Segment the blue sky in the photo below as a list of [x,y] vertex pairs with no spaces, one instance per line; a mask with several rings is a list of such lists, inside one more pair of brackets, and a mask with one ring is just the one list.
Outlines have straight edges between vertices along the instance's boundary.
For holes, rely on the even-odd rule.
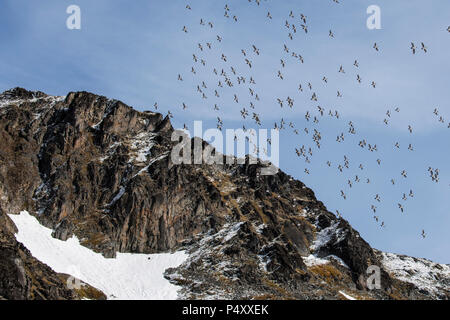
[[[293,122],[300,133],[296,136],[290,128],[281,131],[280,168],[306,183],[333,213],[338,209],[372,246],[382,250],[428,258],[450,264],[450,171],[449,124],[450,120],[449,62],[450,34],[446,30],[450,23],[450,3],[445,0],[422,1],[418,0],[342,0],[337,4],[330,0],[305,1],[283,0],[262,0],[260,5],[243,0],[215,1],[84,0],[58,1],[2,0],[0,14],[2,48],[0,52],[0,91],[17,86],[63,96],[70,91],[85,90],[121,100],[140,110],[152,109],[156,101],[162,113],[172,112],[174,126],[180,127],[185,123],[192,128],[194,120],[204,120],[203,128],[215,128],[217,115],[224,119],[224,128],[257,127],[252,120],[240,118],[240,111],[243,107],[260,115],[263,128],[270,128],[282,118],[287,122]],[[230,66],[234,67],[239,75],[256,80],[255,85],[233,83],[233,88],[217,88],[219,78],[211,71],[224,69],[234,83],[237,78],[231,73]],[[81,7],[81,30],[68,30],[66,9],[71,3]],[[368,30],[366,8],[373,3],[381,8],[381,30]],[[311,164],[296,156],[294,149],[303,146],[313,149]],[[429,50],[426,54],[419,49],[416,55],[411,54],[410,42],[427,44]],[[357,146],[361,139],[378,146],[378,152],[370,152]],[[320,150],[315,147],[311,133],[315,127],[323,136]],[[304,65],[283,51],[283,44],[304,57]],[[276,98],[286,99],[288,95],[295,100],[293,108],[278,106]],[[439,169],[440,183],[432,182],[427,171],[428,166]],[[298,27],[293,40],[289,40],[285,20]],[[300,13],[307,15],[308,35],[301,30]],[[304,120],[306,110],[319,119],[318,125]],[[207,99],[202,99],[196,88],[204,80]],[[344,164],[344,155],[349,159],[350,167],[340,173],[336,166]],[[251,70],[245,63],[241,49],[245,49],[252,64]],[[340,119],[327,116],[328,110],[339,110]],[[206,66],[193,62],[193,54],[206,61]],[[249,94],[249,86],[261,97],[257,102]],[[435,107],[446,122],[441,124],[433,113]],[[348,135],[349,121],[354,124],[356,135]],[[335,137],[343,131],[346,140],[338,144]],[[230,8],[230,18],[223,17],[225,2]],[[408,194],[411,188],[415,197],[402,200],[402,193]],[[378,223],[374,220],[371,205],[377,206]],[[199,25],[200,19],[213,22],[213,27]],[[325,116],[318,115],[317,104],[325,108]],[[388,126],[383,123],[388,109],[391,113]],[[252,44],[261,49],[259,57],[253,53]],[[319,102],[310,101],[312,91],[318,95]],[[397,203],[402,203],[406,213],[400,213]],[[380,53],[372,48],[374,41],[379,44]],[[278,69],[282,71],[285,80],[277,78]],[[340,196],[340,189],[348,195],[346,201]],[[409,174],[405,180],[400,174],[403,169]],[[239,104],[233,101],[233,94],[238,94]],[[215,103],[221,108],[217,113],[212,109]],[[362,178],[360,183],[354,182],[355,174]],[[359,69],[352,66],[355,59],[359,61]],[[344,67],[346,74],[338,73],[340,65]],[[214,97],[214,88],[220,92],[220,98]],[[255,111],[248,108],[251,100],[255,105]],[[423,228],[428,236],[424,239],[420,236]],[[361,85],[355,80],[358,73],[362,79]],[[330,28],[336,36],[332,39],[328,35]],[[342,99],[336,96],[337,89],[343,93]],[[375,194],[380,194],[381,202],[374,200]],[[378,84],[375,89],[369,85],[373,80]],[[222,53],[227,57],[227,63],[220,59]],[[311,92],[307,87],[308,81],[314,86]],[[407,129],[408,124],[414,128],[411,135]],[[206,48],[206,42],[212,43],[212,50]],[[411,142],[415,151],[406,150]],[[183,102],[189,107],[186,111],[181,108]],[[385,222],[386,228],[379,227],[381,220]],[[218,34],[224,39],[219,43],[216,39]],[[270,10],[273,20],[265,17]],[[188,27],[188,34],[182,31],[183,26]],[[198,47],[198,42],[205,48],[202,52]],[[179,73],[185,81],[176,80]],[[346,182],[354,181],[351,189]],[[297,91],[299,83],[304,92]],[[398,141],[401,149],[393,147]],[[309,135],[302,130],[309,127]],[[329,169],[325,161],[333,163]],[[287,66],[282,68],[280,58]],[[189,71],[195,67],[196,75]],[[321,81],[326,75],[328,83]],[[357,168],[362,162],[364,170]],[[294,18],[288,16],[292,9]]]

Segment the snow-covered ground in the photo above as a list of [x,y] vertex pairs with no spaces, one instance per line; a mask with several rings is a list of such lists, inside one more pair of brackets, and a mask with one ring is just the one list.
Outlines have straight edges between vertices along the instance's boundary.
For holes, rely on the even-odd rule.
[[15,106],[21,105],[21,104],[26,102],[33,103],[37,102],[40,100],[44,100],[49,102],[48,106],[45,108],[49,108],[52,107],[57,103],[65,100],[66,96],[44,96],[46,97],[27,99],[10,99],[6,97],[1,97],[0,100],[0,108],[11,105],[17,105]]
[[[341,265],[347,268],[349,268],[342,259],[334,255],[330,255],[321,257],[317,254],[321,248],[328,245],[330,241],[335,241],[335,243],[342,241],[346,235],[344,230],[338,228],[339,224],[339,219],[332,224],[328,227],[323,229],[316,233],[316,238],[313,242],[310,247],[310,251],[313,253],[308,256],[302,258],[308,267],[319,265],[328,264],[332,260],[334,260]],[[318,223],[316,220],[315,227],[318,228]],[[306,210],[303,214],[307,214]],[[336,237],[333,236],[336,235]]]
[[310,256],[302,257],[302,258],[307,267],[310,267],[318,265],[323,265],[328,263],[331,261],[321,258],[320,258],[312,254],[308,255]]
[[433,295],[437,292],[439,288],[443,290],[450,290],[450,265],[438,264],[426,259],[410,257],[391,253],[382,252],[382,262],[385,269],[392,275],[400,280],[414,284],[419,288],[427,291]]
[[357,300],[357,299],[347,294],[343,291],[339,291],[340,294],[344,296],[347,300]]
[[154,139],[157,135],[151,132],[145,131],[130,139],[130,144],[132,152],[133,150],[134,155],[130,158],[130,162],[136,161],[142,163],[146,162],[151,153],[151,150],[155,143]]
[[19,230],[16,236],[17,240],[25,245],[30,251],[34,257],[51,267],[56,272],[69,274],[93,286],[102,291],[111,299],[176,299],[178,287],[170,283],[163,275],[166,268],[176,267],[183,263],[187,258],[186,252],[180,251],[172,254],[168,253],[158,254],[141,254],[117,253],[116,259],[108,259],[81,245],[76,237],[63,241],[51,237],[52,230],[41,225],[36,218],[24,211],[17,215],[9,215]]

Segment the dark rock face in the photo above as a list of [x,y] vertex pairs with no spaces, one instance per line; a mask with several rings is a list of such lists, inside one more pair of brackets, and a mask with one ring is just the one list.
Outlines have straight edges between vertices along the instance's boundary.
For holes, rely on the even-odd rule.
[[[44,98],[32,103],[27,100],[19,106],[11,106],[3,110],[0,130],[6,144],[0,148],[1,160],[10,166],[3,166],[0,174],[1,196],[0,206],[9,214],[25,209],[38,213],[38,219],[45,225],[56,230],[53,235],[63,240],[75,233],[83,240],[85,245],[110,257],[117,251],[145,252],[150,253],[174,248],[183,239],[196,232],[209,230],[209,223],[203,221],[208,212],[220,209],[220,202],[210,203],[203,178],[189,168],[175,167],[169,169],[170,134],[172,129],[169,122],[159,114],[140,113],[121,103],[86,93],[70,93],[64,101],[48,101]],[[7,97],[24,99],[24,93],[20,90],[13,90]],[[150,158],[162,158],[150,165]],[[150,152],[149,145],[153,145]],[[183,215],[177,213],[185,211]]]
[[[152,253],[183,248],[191,253],[189,260],[177,269],[168,270],[167,277],[182,286],[183,296],[194,298],[218,297],[235,298],[340,298],[339,289],[345,289],[367,298],[394,298],[407,298],[412,296],[383,269],[381,259],[348,223],[328,212],[325,207],[305,185],[280,171],[271,177],[258,175],[261,165],[173,165],[169,154],[175,142],[171,141],[172,128],[169,118],[153,112],[139,112],[118,101],[85,92],[73,92],[62,98],[16,88],[0,95],[0,209],[11,215],[27,209],[43,224],[53,229],[53,236],[65,241],[74,233],[85,246],[110,257],[119,252]],[[362,280],[369,265],[380,265],[382,270],[382,289],[370,292]],[[9,262],[10,278],[17,282],[9,287],[17,287],[17,296],[26,297],[27,283],[21,275],[21,265]],[[326,265],[306,265],[307,256],[329,259]],[[14,226],[1,220],[1,224],[13,232]],[[68,299],[71,293],[57,293]],[[5,290],[0,296],[12,298]],[[15,257],[13,250],[8,252],[8,257]],[[418,298],[428,298],[418,293]]]

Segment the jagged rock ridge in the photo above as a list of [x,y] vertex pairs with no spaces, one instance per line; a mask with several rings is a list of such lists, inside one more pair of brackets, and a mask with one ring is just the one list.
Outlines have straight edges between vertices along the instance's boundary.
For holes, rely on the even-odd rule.
[[[139,112],[121,102],[85,92],[71,92],[65,97],[56,97],[17,88],[0,94],[0,163],[0,210],[10,215],[26,210],[35,215],[42,224],[53,229],[55,237],[64,240],[75,234],[86,247],[113,258],[116,252],[152,253],[183,248],[190,253],[189,259],[180,267],[166,271],[167,278],[181,286],[181,298],[258,298],[329,299],[344,298],[346,294],[360,299],[410,299],[449,298],[450,266],[431,264],[429,268],[437,266],[442,280],[430,288],[400,275],[389,264],[389,257],[371,248],[345,220],[333,216],[305,185],[280,171],[274,176],[259,176],[260,164],[228,165],[174,165],[171,161],[170,152],[174,143],[170,140],[173,129],[169,118],[153,112]],[[367,270],[372,264],[381,268],[381,290],[368,290],[366,281]]]

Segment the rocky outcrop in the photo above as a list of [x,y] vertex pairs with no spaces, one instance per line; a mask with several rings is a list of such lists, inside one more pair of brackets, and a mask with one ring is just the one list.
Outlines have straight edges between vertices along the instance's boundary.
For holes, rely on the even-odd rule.
[[[121,102],[85,92],[73,92],[62,98],[17,88],[0,94],[0,163],[0,209],[11,215],[26,209],[46,226],[54,230],[53,236],[64,240],[75,234],[83,245],[112,258],[118,252],[152,253],[184,248],[191,256],[181,267],[167,271],[166,277],[182,286],[182,296],[190,298],[294,298],[298,299],[321,298],[334,299],[346,297],[341,292],[362,298],[391,299],[436,298],[436,292],[422,292],[417,286],[395,278],[384,266],[382,258],[345,220],[332,215],[305,185],[280,171],[271,177],[258,174],[262,164],[222,165],[173,165],[170,155],[174,142],[170,141],[173,130],[169,118],[153,112],[139,112]],[[373,291],[367,286],[368,267],[380,266],[381,288]],[[439,289],[439,298],[449,298],[447,287]]]
[[110,100],[87,93],[70,93],[64,100],[40,95],[36,100],[26,100],[29,96],[18,88],[5,94],[8,98],[18,102],[2,108],[0,130],[6,144],[0,148],[1,161],[6,164],[0,173],[1,199],[0,206],[8,213],[14,213],[26,209],[36,213],[43,224],[54,229],[54,235],[63,240],[76,233],[85,245],[108,256],[114,256],[116,251],[126,251],[151,253],[176,247],[180,241],[194,233],[209,230],[210,224],[203,221],[209,211],[223,210],[218,202],[212,203],[207,199],[208,187],[203,178],[189,168],[176,167],[169,169],[170,134],[172,129],[168,120],[155,113],[140,113],[118,101]]

